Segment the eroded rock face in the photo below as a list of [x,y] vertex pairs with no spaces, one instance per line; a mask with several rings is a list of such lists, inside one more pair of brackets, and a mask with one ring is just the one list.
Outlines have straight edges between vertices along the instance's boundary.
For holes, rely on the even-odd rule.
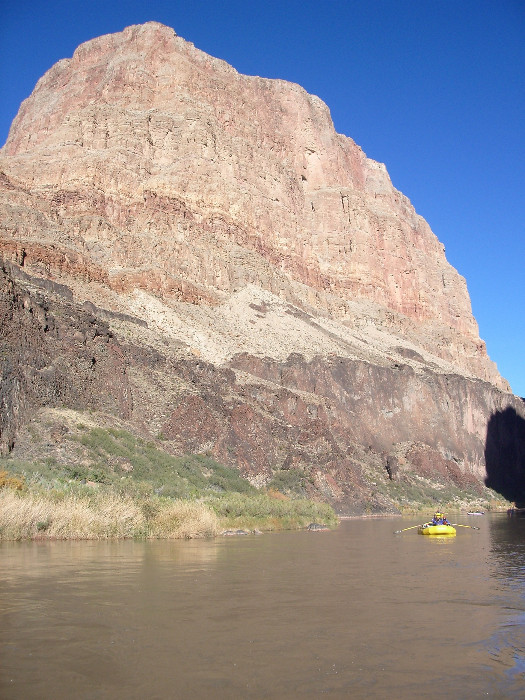
[[[525,408],[519,399],[505,395],[482,381],[468,381],[457,375],[438,375],[432,372],[417,373],[409,366],[381,367],[355,360],[317,357],[309,362],[299,355],[291,356],[285,363],[244,355],[233,358],[230,366],[252,380],[242,383],[233,380],[231,371],[209,371],[207,364],[197,360],[178,368],[179,375],[191,376],[202,392],[200,397],[192,397],[173,412],[162,430],[168,438],[179,442],[182,451],[210,452],[219,461],[239,466],[245,475],[252,478],[273,469],[300,469],[310,475],[314,492],[321,492],[344,513],[359,499],[370,499],[370,484],[363,476],[387,472],[391,479],[398,479],[408,471],[430,480],[437,479],[464,489],[486,481],[486,445],[508,444],[511,451],[520,451],[508,464],[514,475],[525,473],[523,461],[525,434],[522,427],[525,423]],[[487,416],[498,415],[502,409],[517,416],[510,429],[497,436],[488,433]],[[506,471],[501,461],[493,472],[501,476]]]
[[48,276],[98,282],[124,295],[136,289],[192,303],[213,304],[251,283],[299,306],[332,316],[352,326],[361,319],[406,338],[469,373],[504,387],[479,338],[464,279],[447,263],[442,245],[403,195],[393,188],[384,165],[368,159],[352,140],[335,132],[327,105],[295,84],[241,75],[224,62],[208,56],[160,24],[150,23],[87,42],[45,74],[19,111],[0,159],[2,198],[2,250],[4,255]]
[[[26,418],[41,407],[89,408],[119,419],[144,436],[161,435],[173,453],[206,452],[237,468],[254,483],[264,484],[276,470],[301,472],[309,495],[329,500],[342,512],[391,509],[391,503],[374,486],[379,475],[394,482],[410,471],[428,479],[435,475],[460,487],[485,482],[487,461],[491,462],[490,482],[508,484],[497,446],[503,440],[514,459],[512,485],[522,475],[524,404],[511,395],[480,341],[464,279],[447,263],[443,247],[407,199],[393,187],[384,166],[368,159],[352,140],[335,132],[326,105],[295,84],[241,75],[225,63],[203,53],[160,24],[150,23],[87,42],[45,74],[20,110],[0,155],[0,221],[2,361],[0,449],[10,451]],[[493,416],[509,414],[516,416],[488,434]]]

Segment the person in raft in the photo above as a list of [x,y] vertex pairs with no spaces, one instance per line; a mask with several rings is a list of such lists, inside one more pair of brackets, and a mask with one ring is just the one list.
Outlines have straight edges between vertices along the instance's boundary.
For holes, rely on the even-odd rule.
[[438,511],[434,515],[432,520],[430,524],[433,525],[450,525],[450,524],[445,515]]

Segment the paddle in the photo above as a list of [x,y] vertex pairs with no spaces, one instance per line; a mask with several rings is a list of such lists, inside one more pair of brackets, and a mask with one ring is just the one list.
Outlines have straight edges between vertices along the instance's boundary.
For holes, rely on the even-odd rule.
[[453,527],[463,527],[473,529],[480,530],[480,528],[475,526],[471,526],[459,524],[452,524]]
[[[394,534],[398,534],[406,531],[409,530],[421,527],[424,527],[421,525],[416,525],[400,530],[394,531]],[[464,525],[460,524],[451,524],[452,527],[463,527],[473,529],[480,530],[480,528],[475,526]],[[425,523],[425,525],[430,525],[430,523]]]
[[394,534],[398,534],[405,531],[416,528],[423,527],[420,525],[416,525],[400,530],[394,531]]

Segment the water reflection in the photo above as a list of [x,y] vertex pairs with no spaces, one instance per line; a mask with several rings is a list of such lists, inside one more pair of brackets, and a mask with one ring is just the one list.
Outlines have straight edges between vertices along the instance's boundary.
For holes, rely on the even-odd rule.
[[523,585],[525,578],[525,518],[510,518],[502,516],[493,520],[491,527],[491,547],[494,564],[494,575],[499,575],[504,579],[514,580],[519,585]]
[[[485,646],[491,659],[501,671],[503,680],[500,690],[505,690],[509,697],[518,697],[525,686],[525,520],[502,516],[492,518],[490,530],[491,546],[489,565],[490,574],[498,583],[495,593],[502,609],[501,621],[497,628],[487,640]],[[518,594],[509,596],[508,592]]]
[[0,546],[2,596],[0,600],[0,695],[3,700],[69,699],[218,698],[413,698],[470,697],[514,697],[514,686],[523,671],[516,626],[523,624],[522,589],[507,567],[521,541],[489,518],[479,532],[465,529],[455,538],[433,539],[411,532],[394,536],[400,520],[348,521],[337,532],[295,533],[187,542],[29,543]]
[[76,571],[86,574],[95,571],[102,573],[120,566],[129,573],[141,566],[156,563],[167,562],[171,565],[176,564],[187,569],[202,569],[214,564],[221,547],[221,540],[166,541],[81,541],[65,542],[39,541],[23,543],[11,542],[2,543],[1,552],[4,568],[2,580],[10,580],[18,576],[40,577],[47,574],[57,565],[66,576]]

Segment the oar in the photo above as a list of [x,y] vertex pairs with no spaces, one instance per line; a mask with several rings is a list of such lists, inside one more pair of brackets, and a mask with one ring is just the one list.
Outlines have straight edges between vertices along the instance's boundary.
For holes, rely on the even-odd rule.
[[421,527],[423,526],[419,525],[415,525],[404,529],[395,531],[394,534],[398,534],[405,531],[416,528]]
[[471,526],[459,524],[452,524],[453,527],[463,527],[473,529],[480,530],[480,528],[475,526]]

